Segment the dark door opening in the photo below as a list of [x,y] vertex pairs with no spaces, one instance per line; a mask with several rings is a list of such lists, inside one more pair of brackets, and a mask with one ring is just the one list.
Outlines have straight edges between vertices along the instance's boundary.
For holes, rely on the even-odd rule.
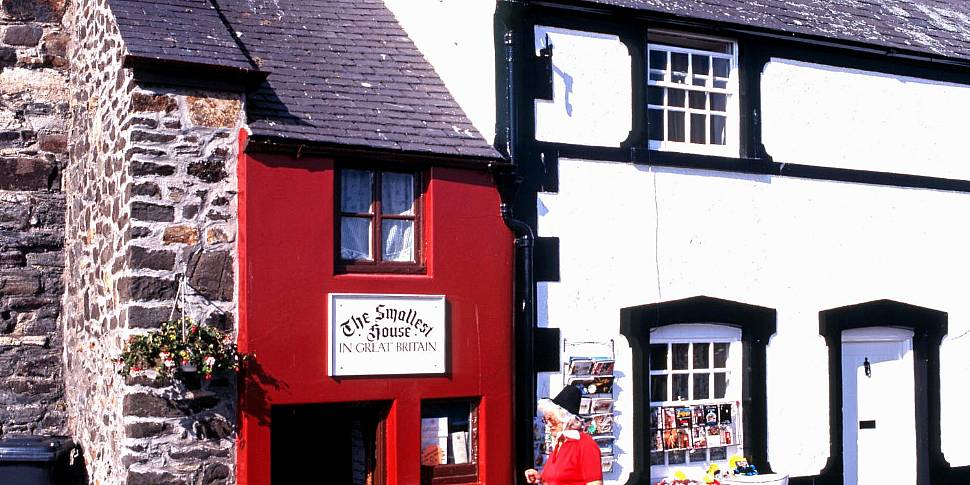
[[300,484],[381,485],[385,483],[384,451],[385,447],[385,420],[390,406],[386,403],[340,403],[273,406],[271,418],[271,480],[273,485]]

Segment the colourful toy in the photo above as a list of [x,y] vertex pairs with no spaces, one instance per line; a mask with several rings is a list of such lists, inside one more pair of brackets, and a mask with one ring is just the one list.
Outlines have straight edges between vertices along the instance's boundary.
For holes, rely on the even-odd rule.
[[752,465],[750,465],[745,457],[738,455],[732,455],[729,460],[729,465],[735,475],[742,475],[749,476],[758,475],[757,469]]
[[712,463],[708,468],[705,475],[703,480],[705,485],[721,485],[720,478],[720,469],[718,465]]

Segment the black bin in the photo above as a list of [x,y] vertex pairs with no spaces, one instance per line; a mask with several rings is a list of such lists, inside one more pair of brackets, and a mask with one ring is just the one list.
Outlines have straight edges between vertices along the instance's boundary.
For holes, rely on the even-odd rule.
[[71,482],[71,452],[76,446],[70,437],[19,436],[21,437],[10,437],[0,440],[0,484],[35,485],[65,485]]

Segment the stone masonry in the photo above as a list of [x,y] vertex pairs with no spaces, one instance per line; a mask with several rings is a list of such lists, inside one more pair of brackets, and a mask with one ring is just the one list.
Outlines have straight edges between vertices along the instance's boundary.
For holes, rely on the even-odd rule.
[[0,5],[0,436],[24,434],[65,434],[67,417],[64,402],[60,298],[62,294],[64,202],[60,175],[67,162],[67,37],[61,24],[65,3],[58,1],[1,0]]
[[122,67],[124,49],[118,28],[104,0],[85,0],[72,5],[73,36],[71,161],[64,175],[67,201],[65,323],[65,373],[70,432],[82,445],[89,482],[108,484],[203,484],[235,482],[236,381],[230,376],[219,376],[196,390],[155,380],[152,375],[140,374],[125,380],[118,375],[115,360],[129,335],[150,331],[172,315],[181,278],[187,279],[187,316],[234,332],[236,317],[236,165],[239,133],[243,122],[243,99],[239,94],[179,89],[171,86],[138,84],[131,70]]

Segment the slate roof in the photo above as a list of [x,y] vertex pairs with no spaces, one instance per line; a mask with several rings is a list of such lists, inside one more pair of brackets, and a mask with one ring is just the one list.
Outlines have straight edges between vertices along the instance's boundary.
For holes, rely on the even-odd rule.
[[678,17],[709,20],[790,33],[868,44],[885,48],[966,60],[970,60],[970,1],[964,0],[634,0],[586,0],[591,3],[616,6],[671,15]]
[[249,71],[254,67],[240,49],[211,3],[207,0],[111,0],[110,5],[129,53],[137,58],[211,65]]
[[[308,142],[485,160],[502,160],[501,155],[482,137],[452,97],[446,87],[381,0],[110,0],[129,51],[142,55],[181,55],[186,61],[207,60],[213,63],[243,63],[248,55],[258,70],[270,73],[264,82],[248,97],[247,114],[253,140],[262,137],[285,142]],[[224,40],[233,40],[218,14],[222,13],[242,44],[230,46]],[[159,41],[163,35],[175,38],[181,50],[176,53]],[[219,11],[203,6],[211,2],[219,6]],[[166,19],[159,26],[153,24],[160,18]]]

